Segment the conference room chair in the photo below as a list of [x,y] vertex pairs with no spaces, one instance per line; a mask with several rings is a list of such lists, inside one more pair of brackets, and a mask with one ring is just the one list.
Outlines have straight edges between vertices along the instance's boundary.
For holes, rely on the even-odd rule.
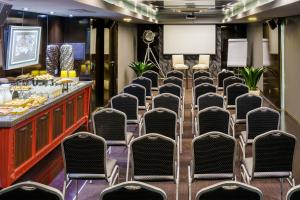
[[177,129],[177,121],[178,121],[176,112],[173,111],[165,108],[156,108],[149,111],[144,114],[144,132],[145,134],[154,133],[160,134],[175,140],[178,145],[178,150],[182,151],[182,134],[178,134]]
[[218,90],[223,90],[223,83],[224,79],[228,78],[229,77],[234,76],[234,73],[232,71],[226,70],[221,70],[223,71],[219,72],[217,76]]
[[176,113],[177,115],[177,121],[179,125],[180,133],[180,141],[182,140],[183,130],[183,123],[182,110],[182,106],[180,98],[172,94],[168,93],[163,93],[165,94],[160,94],[153,98],[152,105],[153,109],[158,108],[165,108],[170,110]]
[[147,78],[151,80],[152,86],[152,90],[157,91],[159,86],[159,74],[156,72],[152,70],[149,70],[147,71],[143,73],[142,72],[142,76]]
[[147,77],[140,76],[138,77],[133,80],[132,79],[132,84],[137,84],[142,86],[145,87],[146,91],[146,98],[148,99],[152,99],[152,83],[151,79],[145,78]]
[[235,180],[235,170],[236,140],[231,136],[218,132],[209,132],[193,139],[192,144],[192,159],[189,167],[188,165],[189,195],[189,199],[191,199],[192,183],[196,180],[207,180],[224,179],[228,179]]
[[150,133],[135,139],[131,142],[128,154],[128,158],[130,161],[127,166],[127,171],[126,180],[143,181],[153,181],[157,182],[160,181],[171,181],[175,183],[176,187],[175,194],[176,192],[176,200],[178,200],[179,174],[179,155],[177,151],[177,146],[175,140],[160,134]]
[[266,107],[260,107],[248,112],[246,116],[246,131],[242,131],[239,137],[239,143],[243,154],[243,158],[245,158],[247,144],[252,144],[255,137],[266,132],[273,130],[279,130],[280,122],[280,116],[279,112],[273,109]]
[[260,135],[255,137],[252,148],[253,157],[248,157],[243,159],[243,163],[241,166],[241,171],[242,177],[245,183],[250,184],[252,180],[256,179],[269,178],[280,178],[281,200],[283,195],[283,179],[287,179],[289,183],[293,186],[295,185],[293,174],[294,153],[296,142],[296,137],[292,135],[282,131],[277,130],[273,130]]
[[183,83],[184,82],[180,79],[176,77],[167,77],[167,78],[163,80],[163,84],[172,83],[178,86],[183,90],[182,92],[184,95],[183,91],[184,92]]
[[180,79],[183,80],[184,80],[184,73],[180,72],[182,71],[173,70],[168,72],[167,72],[166,76],[167,78],[171,77],[175,77]]
[[0,199],[3,200],[23,200],[21,199],[28,200],[64,200],[63,196],[60,191],[52,187],[35,182],[28,181],[24,182],[18,183],[4,189],[0,190]]
[[227,98],[226,99],[226,108],[234,108],[236,107],[235,102],[236,104],[236,98],[240,96],[241,95],[245,94],[249,92],[249,88],[245,85],[240,83],[236,83],[229,85],[226,89]]
[[208,187],[201,189],[197,194],[195,200],[220,200],[218,199],[227,200],[263,200],[263,193],[257,188],[249,185],[234,181],[227,181],[219,183],[218,183]]
[[233,133],[233,136],[235,136],[235,128],[236,124],[245,124],[246,122],[246,116],[248,112],[257,108],[262,107],[263,101],[262,97],[248,93],[241,95],[240,96],[236,98],[236,105],[235,114],[234,112],[231,116],[230,123]]
[[100,195],[100,200],[122,200],[120,199],[129,200],[167,200],[167,196],[165,192],[161,189],[157,187],[144,183],[136,181],[127,181],[129,182],[124,182],[108,188],[104,190],[103,191]]
[[199,70],[201,71],[197,71],[193,73],[193,80],[197,80],[195,79],[202,77],[206,77],[211,78],[211,73],[207,71],[205,71]]
[[295,186],[290,189],[287,194],[286,199],[287,200],[296,200],[300,199],[300,185],[296,186]]
[[193,87],[192,94],[192,102],[191,106],[192,120],[192,126],[194,126],[194,121],[195,113],[194,113],[197,108],[197,99],[202,95],[209,93],[216,93],[217,89],[216,86],[213,85],[208,83],[204,83],[199,85],[194,88]]
[[137,97],[138,98],[139,108],[139,109],[144,110],[148,110],[150,106],[149,103],[146,102],[146,88],[138,84],[132,84],[125,86],[123,90],[124,93],[127,93]]
[[227,93],[226,94],[227,90],[226,92],[228,86],[229,86],[236,83],[240,83],[242,84],[244,82],[243,79],[240,78],[235,76],[231,76],[229,77],[224,79],[223,82],[223,96],[226,97]]
[[104,138],[91,133],[83,132],[79,132],[67,137],[63,140],[61,144],[64,163],[64,178],[63,193],[65,197],[68,182],[71,180],[75,180],[76,184],[76,198],[77,200],[79,195],[78,186],[78,180],[106,180],[110,186],[115,184],[119,176],[119,168],[117,164],[117,160],[112,159],[108,158],[107,153],[107,144]]
[[220,132],[225,134],[229,134],[230,127],[229,125],[230,115],[229,111],[219,107],[213,106],[214,107],[209,107],[198,112],[196,120],[196,126],[195,124],[196,130],[196,136],[197,136],[210,132],[215,131]]
[[201,84],[206,83],[213,84],[213,79],[205,76],[201,76],[203,77],[200,77],[194,80],[193,83],[193,87],[195,87]]
[[99,136],[103,137],[106,141],[108,146],[124,146],[127,148],[131,140],[134,138],[133,133],[129,132],[127,132],[127,119],[126,114],[122,112],[112,108],[106,108],[99,111],[95,111],[92,115],[92,121],[94,133]]
[[198,64],[193,66],[192,69],[193,71],[198,70],[209,70],[210,56],[211,55],[199,55],[199,60]]
[[174,70],[185,71],[186,77],[186,88],[188,88],[188,72],[189,68],[188,66],[184,64],[184,56],[182,55],[172,55],[172,66]]
[[141,133],[141,129],[143,124],[142,115],[138,114],[138,101],[137,97],[126,93],[122,93],[112,97],[111,102],[111,106],[112,108],[120,111],[126,114],[127,120],[127,125],[137,124],[138,125],[139,135],[140,137]]

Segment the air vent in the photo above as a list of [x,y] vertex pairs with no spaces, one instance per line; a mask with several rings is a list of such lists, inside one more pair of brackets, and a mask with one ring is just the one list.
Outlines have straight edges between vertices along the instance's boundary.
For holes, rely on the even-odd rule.
[[196,18],[195,13],[190,13],[192,14],[188,14],[186,17],[186,19],[191,20],[195,20]]
[[72,12],[83,13],[97,13],[95,11],[85,10],[87,9],[67,9]]

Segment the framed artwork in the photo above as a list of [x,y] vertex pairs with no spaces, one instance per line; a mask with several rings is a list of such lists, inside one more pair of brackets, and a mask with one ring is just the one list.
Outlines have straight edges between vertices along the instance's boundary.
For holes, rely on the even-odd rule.
[[41,27],[25,26],[10,26],[8,42],[7,58],[6,63],[6,68],[7,70],[19,68],[34,65],[39,63],[39,58],[41,38]]

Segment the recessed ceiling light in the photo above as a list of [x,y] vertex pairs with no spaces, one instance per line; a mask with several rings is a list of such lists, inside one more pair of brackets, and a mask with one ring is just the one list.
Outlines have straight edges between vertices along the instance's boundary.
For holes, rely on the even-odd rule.
[[29,9],[26,7],[23,8],[24,11],[28,11]]
[[47,15],[38,15],[38,17],[43,18],[47,17]]
[[131,22],[133,20],[130,18],[124,18],[123,21],[127,22]]
[[252,22],[257,21],[257,17],[248,17],[248,21]]
[[73,17],[72,13],[71,15],[70,13],[69,17]]
[[55,13],[52,11],[49,13],[52,15]]

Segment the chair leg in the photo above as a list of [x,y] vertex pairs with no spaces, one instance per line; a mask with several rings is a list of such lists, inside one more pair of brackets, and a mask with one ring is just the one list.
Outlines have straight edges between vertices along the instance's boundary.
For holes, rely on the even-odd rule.
[[280,194],[281,200],[283,200],[283,178],[280,178],[280,189],[281,193]]
[[78,186],[78,180],[76,180],[76,200],[80,199],[79,198],[78,195],[79,197]]
[[185,70],[186,76],[186,87],[188,90],[188,70],[189,69]]
[[67,180],[64,180],[63,187],[63,197],[66,198],[66,194],[67,184]]
[[190,168],[190,164],[188,167],[188,200],[191,200],[192,187],[191,189],[192,185],[191,176]]
[[195,122],[194,115],[194,111],[193,104],[191,109],[192,117],[192,133],[194,136],[195,132]]

